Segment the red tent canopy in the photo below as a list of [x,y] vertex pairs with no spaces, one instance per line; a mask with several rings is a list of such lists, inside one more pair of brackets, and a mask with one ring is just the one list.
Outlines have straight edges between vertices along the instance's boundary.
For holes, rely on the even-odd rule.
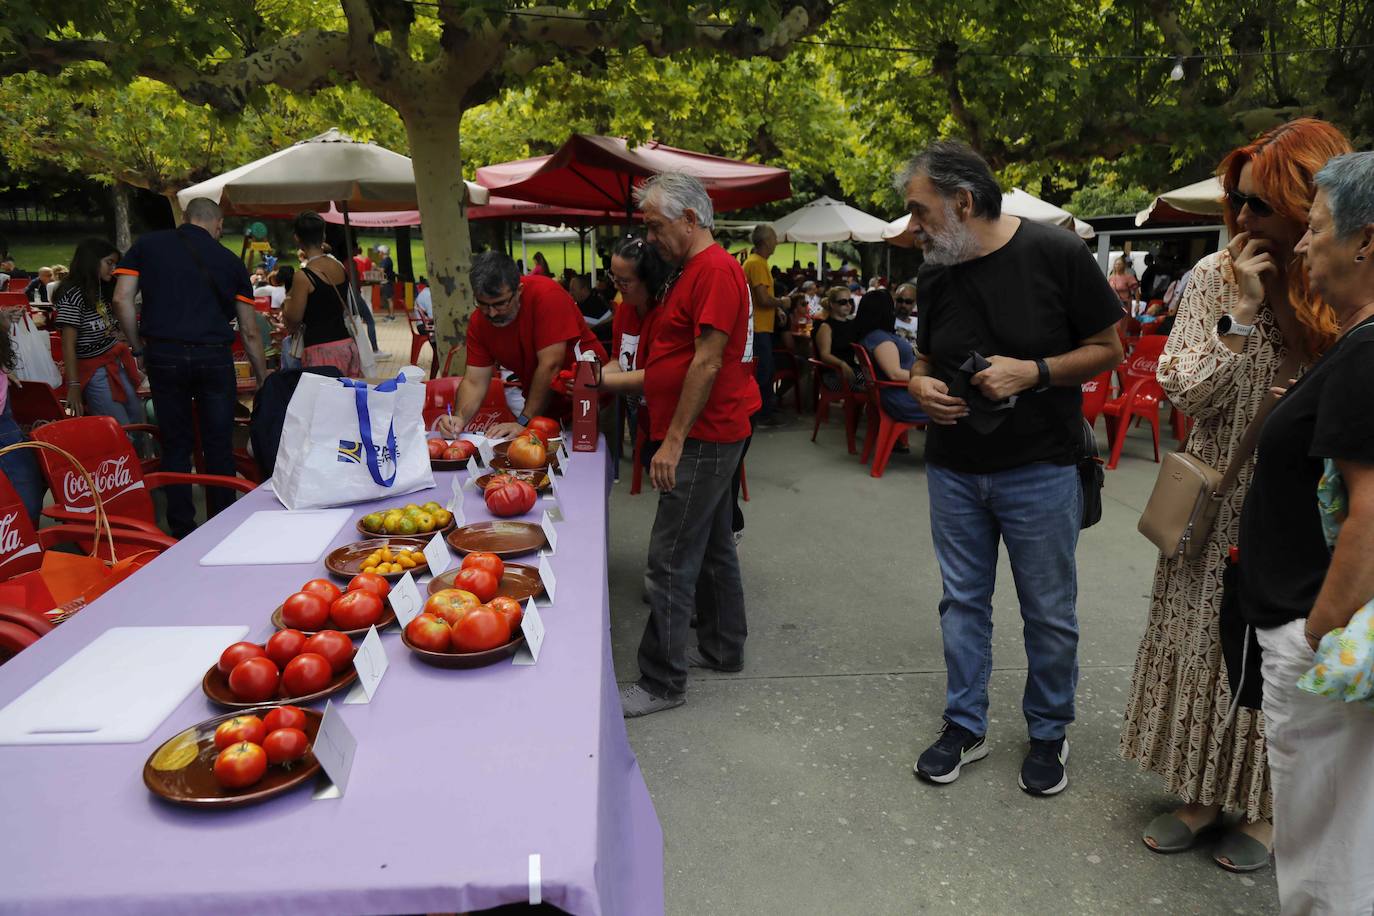
[[733,210],[791,197],[789,171],[680,149],[652,141],[632,149],[620,138],[574,134],[554,154],[478,168],[476,182],[503,196],[558,206],[628,213],[633,210],[632,190],[647,178],[660,172],[679,171],[695,176],[704,184],[717,211]]

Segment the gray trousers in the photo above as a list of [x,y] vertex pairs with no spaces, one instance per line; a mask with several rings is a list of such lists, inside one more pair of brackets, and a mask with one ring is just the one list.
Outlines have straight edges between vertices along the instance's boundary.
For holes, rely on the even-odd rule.
[[746,442],[714,443],[689,438],[684,446],[673,491],[661,493],[649,546],[647,582],[650,612],[638,654],[641,687],[658,698],[678,698],[685,693],[688,668],[686,656],[693,608],[697,616],[697,633],[700,650],[708,661],[728,668],[742,664],[747,629],[742,581],[732,529],[732,482]]

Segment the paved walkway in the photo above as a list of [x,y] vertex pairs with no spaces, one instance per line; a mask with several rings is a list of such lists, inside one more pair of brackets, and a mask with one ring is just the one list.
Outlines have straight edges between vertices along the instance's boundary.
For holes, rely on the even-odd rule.
[[[741,547],[751,633],[744,674],[716,675],[693,671],[687,706],[629,723],[629,732],[664,826],[669,914],[1122,913],[1276,913],[1273,870],[1241,878],[1214,866],[1205,847],[1168,858],[1149,852],[1138,838],[1145,822],[1174,805],[1158,779],[1116,755],[1121,714],[1146,613],[1156,551],[1134,528],[1155,476],[1148,439],[1138,432],[1129,439],[1120,468],[1108,476],[1103,520],[1080,543],[1081,676],[1067,790],[1057,798],[1031,798],[1015,786],[1026,738],[1019,703],[1025,668],[1015,593],[1005,561],[999,573],[989,757],[946,788],[917,782],[910,766],[939,729],[945,676],[936,612],[941,588],[930,541],[920,434],[913,434],[913,456],[897,456],[879,481],[845,451],[842,429],[832,423],[813,445],[809,418],[755,438],[748,459],[747,531]],[[645,615],[641,594],[644,551],[656,502],[652,492],[630,497],[628,468],[613,493],[610,574],[615,665],[622,681],[637,677],[635,654]]]

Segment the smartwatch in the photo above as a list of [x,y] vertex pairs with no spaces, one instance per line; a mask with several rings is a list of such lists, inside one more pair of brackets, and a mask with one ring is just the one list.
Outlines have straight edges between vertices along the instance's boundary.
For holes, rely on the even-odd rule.
[[528,426],[531,418],[522,412],[515,420],[522,426]]
[[1051,379],[1050,370],[1046,361],[1042,358],[1036,358],[1034,361],[1037,367],[1038,373],[1037,392],[1046,390],[1051,387]]
[[1227,313],[1219,319],[1217,325],[1217,336],[1234,336],[1249,337],[1254,331],[1254,325],[1243,324]]

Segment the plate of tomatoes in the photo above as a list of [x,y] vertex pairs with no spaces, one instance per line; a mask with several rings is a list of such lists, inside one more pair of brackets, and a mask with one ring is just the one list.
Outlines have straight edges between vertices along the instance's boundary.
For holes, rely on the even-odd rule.
[[427,591],[432,595],[446,589],[460,589],[473,593],[482,603],[503,595],[523,604],[527,598],[542,596],[544,589],[537,567],[523,564],[506,563],[493,552],[472,552],[464,557],[461,565],[431,579]]
[[455,527],[456,523],[451,513],[438,503],[431,501],[421,505],[410,503],[400,507],[392,507],[368,513],[357,522],[357,529],[361,535],[374,537],[396,536],[405,537],[426,537],[436,532],[447,533]]
[[453,668],[474,668],[489,665],[514,655],[526,640],[519,626],[524,613],[521,604],[513,599],[499,596],[486,603],[481,603],[473,593],[461,589],[444,589],[430,596],[423,609],[402,632],[402,641],[421,661],[438,667]]
[[439,471],[451,471],[465,468],[471,456],[478,451],[477,446],[470,441],[461,439],[451,440],[440,438],[428,438],[427,445],[432,469]]
[[300,630],[284,629],[276,632],[262,645],[246,641],[235,643],[225,649],[218,662],[207,671],[202,681],[202,690],[210,701],[223,708],[242,709],[258,706],[265,702],[307,703],[322,699],[350,685],[359,676],[352,663],[354,648],[351,638],[336,630],[325,630],[308,636]]
[[473,523],[457,528],[446,536],[447,544],[460,555],[476,552],[490,552],[503,559],[507,559],[536,552],[548,545],[541,525],[533,523],[507,520],[492,520]]
[[338,631],[349,637],[363,637],[370,627],[375,625],[379,631],[395,622],[397,617],[387,601],[391,586],[387,579],[375,573],[360,573],[352,578],[345,589],[326,579],[313,579],[303,585],[301,590],[289,596],[272,614],[272,623],[280,630],[294,629],[311,636],[324,631]]
[[494,458],[491,463],[492,470],[520,469],[525,470],[544,470],[559,465],[556,446],[535,432],[528,430],[511,441],[499,443],[493,447]]
[[418,575],[427,571],[428,563],[423,551],[426,541],[421,538],[375,538],[352,543],[332,550],[325,558],[325,567],[333,575],[349,579],[361,573],[374,573],[390,580],[397,580],[409,570]]
[[142,779],[154,795],[174,804],[207,808],[232,808],[259,802],[291,790],[314,777],[322,769],[312,751],[323,714],[289,705],[258,707],[248,710],[221,715],[192,726],[160,745],[145,762]]

